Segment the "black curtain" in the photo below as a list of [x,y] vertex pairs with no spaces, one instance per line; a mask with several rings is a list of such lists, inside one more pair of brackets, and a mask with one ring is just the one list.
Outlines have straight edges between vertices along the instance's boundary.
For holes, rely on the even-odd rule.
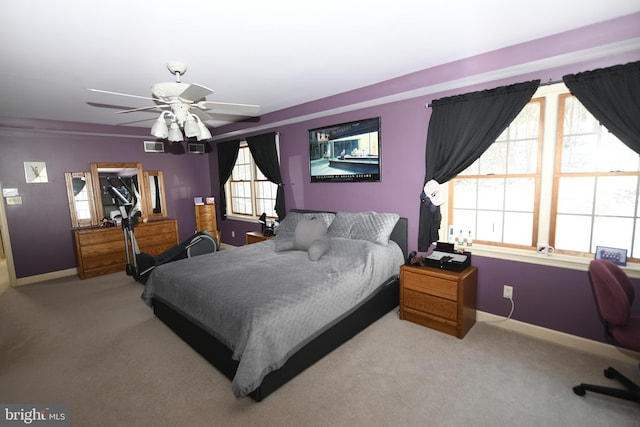
[[216,144],[218,156],[218,169],[220,189],[220,202],[219,206],[222,220],[226,220],[226,199],[225,184],[231,176],[238,155],[240,143],[240,140],[235,140],[231,141]]
[[[539,86],[540,81],[536,80],[517,84],[435,100],[431,104],[432,112],[428,128],[425,162],[426,166],[424,183],[433,179],[442,185],[464,170],[480,157],[515,118],[529,101]],[[418,251],[427,251],[432,243],[437,241],[441,220],[440,208],[429,203],[428,199],[420,204],[420,215],[418,245]],[[425,200],[424,194],[420,199]]]
[[609,131],[636,152],[640,153],[640,61],[626,64],[563,76],[563,81],[569,89],[594,117],[600,121]]
[[257,166],[267,179],[278,185],[276,197],[275,210],[278,216],[280,222],[286,215],[284,191],[277,151],[276,142],[276,132],[250,137],[246,139],[253,158]]

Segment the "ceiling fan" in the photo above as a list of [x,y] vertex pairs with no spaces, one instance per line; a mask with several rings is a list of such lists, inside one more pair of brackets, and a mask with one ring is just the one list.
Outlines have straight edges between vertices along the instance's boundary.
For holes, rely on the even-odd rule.
[[148,97],[123,93],[91,88],[89,90],[100,93],[144,99],[154,101],[155,105],[144,107],[117,111],[116,114],[153,110],[162,110],[161,114],[152,127],[151,134],[159,138],[167,138],[173,142],[184,141],[180,128],[183,128],[187,137],[195,137],[199,140],[210,139],[211,135],[203,122],[213,118],[208,112],[221,112],[233,115],[244,116],[255,116],[261,108],[257,105],[215,102],[207,101],[206,96],[214,92],[213,90],[201,85],[193,83],[189,84],[180,82],[180,77],[185,74],[187,68],[186,64],[176,61],[167,62],[167,68],[176,78],[176,82],[164,82],[153,84],[151,88],[152,96]]

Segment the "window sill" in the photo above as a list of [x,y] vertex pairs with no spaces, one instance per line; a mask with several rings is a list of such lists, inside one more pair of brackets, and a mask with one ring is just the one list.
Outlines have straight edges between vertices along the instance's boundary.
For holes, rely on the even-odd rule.
[[254,223],[258,223],[258,218],[256,217],[242,216],[241,215],[227,214],[226,217],[227,219],[241,221]]
[[[582,257],[560,254],[539,255],[533,250],[497,247],[487,245],[475,244],[470,247],[465,246],[465,250],[470,251],[473,255],[536,264],[576,270],[587,271],[591,259]],[[630,278],[640,278],[640,265],[633,263],[628,263],[623,269]]]

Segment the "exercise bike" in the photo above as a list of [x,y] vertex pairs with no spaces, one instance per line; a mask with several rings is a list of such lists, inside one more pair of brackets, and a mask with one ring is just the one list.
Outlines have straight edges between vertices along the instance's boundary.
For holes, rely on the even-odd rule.
[[215,252],[219,249],[216,239],[206,231],[197,232],[181,243],[156,256],[151,255],[140,251],[136,241],[134,229],[137,225],[142,214],[136,190],[131,188],[122,178],[118,176],[121,186],[115,187],[108,176],[107,178],[109,192],[113,197],[116,206],[120,212],[122,219],[122,227],[124,236],[126,259],[126,274],[131,276],[140,283],[145,284],[150,274],[157,266],[182,259]]

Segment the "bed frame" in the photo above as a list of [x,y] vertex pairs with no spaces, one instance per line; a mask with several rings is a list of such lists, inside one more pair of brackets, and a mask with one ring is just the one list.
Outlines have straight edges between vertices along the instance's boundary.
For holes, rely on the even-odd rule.
[[[260,401],[326,355],[350,339],[358,333],[399,305],[399,278],[395,277],[390,279],[372,296],[364,302],[343,319],[316,337],[291,356],[282,367],[266,375],[259,387],[249,395],[256,401]],[[180,337],[228,378],[233,379],[239,362],[232,359],[232,351],[202,328],[194,324],[185,317],[160,301],[153,299],[154,314]],[[407,218],[400,218],[391,235],[391,240],[395,241],[403,250],[405,260],[407,256]],[[319,212],[306,210],[292,210],[292,212]]]

